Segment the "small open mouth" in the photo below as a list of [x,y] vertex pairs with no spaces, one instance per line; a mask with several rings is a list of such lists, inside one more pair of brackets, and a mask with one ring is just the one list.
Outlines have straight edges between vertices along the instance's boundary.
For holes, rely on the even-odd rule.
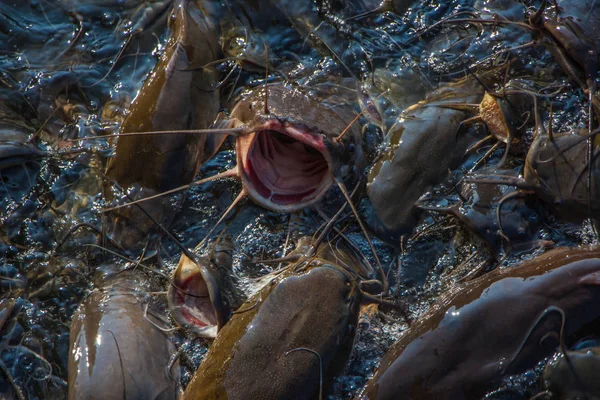
[[197,336],[204,337],[215,338],[218,328],[217,316],[209,294],[208,284],[193,261],[182,255],[179,265],[173,278],[173,285],[169,288],[168,295],[168,301],[170,310],[177,324],[188,329]]
[[333,182],[330,167],[328,152],[320,135],[314,135],[291,126],[274,126],[270,125],[268,129],[257,130],[251,138],[245,153],[241,158],[243,169],[242,178],[251,196],[265,207],[288,212],[305,206],[318,200],[326,192]]

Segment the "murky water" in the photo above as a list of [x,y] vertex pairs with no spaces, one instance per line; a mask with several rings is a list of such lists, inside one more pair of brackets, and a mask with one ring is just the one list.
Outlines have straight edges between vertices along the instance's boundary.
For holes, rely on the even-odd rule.
[[[98,231],[103,231],[103,172],[114,145],[109,139],[77,141],[73,139],[116,133],[129,106],[163,50],[168,34],[167,25],[170,1],[72,0],[3,0],[0,5],[0,140],[22,143],[18,150],[0,151],[0,294],[0,398],[61,399],[67,396],[67,365],[70,318],[104,266],[111,264],[125,265],[127,261],[103,250]],[[222,74],[222,107],[227,112],[245,90],[265,83],[265,48],[269,48],[269,82],[288,80],[306,89],[327,87],[359,110],[357,87],[372,98],[388,90],[379,100],[381,123],[368,118],[361,119],[369,161],[378,157],[380,138],[405,108],[419,101],[442,82],[451,82],[495,65],[505,65],[511,73],[539,88],[547,84],[566,86],[553,100],[553,126],[587,126],[587,104],[579,88],[570,84],[543,46],[527,46],[534,39],[531,31],[515,25],[435,24],[445,18],[479,10],[483,18],[521,21],[539,2],[497,1],[451,1],[397,2],[397,12],[350,18],[378,7],[374,0],[355,1],[307,2],[283,1],[277,8],[257,1],[230,5],[239,25],[225,30],[220,44],[230,58],[215,66]],[[479,265],[490,270],[500,260],[507,267],[544,251],[539,245],[506,255],[501,249],[498,255],[457,220],[434,212],[423,213],[416,229],[421,235],[405,240],[402,253],[374,238],[379,257],[388,271],[394,295],[408,303],[412,317],[419,318],[442,292]],[[225,226],[236,246],[234,271],[240,287],[248,294],[255,289],[254,280],[276,267],[253,260],[280,257],[292,248],[293,238],[312,234],[323,221],[312,208],[293,215],[269,212],[245,200],[227,220]],[[345,376],[338,378],[329,398],[349,398],[363,386],[376,367],[380,357],[407,326],[393,313],[362,317],[353,355]],[[188,189],[183,207],[170,228],[175,237],[191,249],[203,238],[241,190],[236,180],[223,179]],[[545,219],[534,236],[560,246],[594,242],[592,228],[564,223],[535,204]],[[209,343],[179,332],[174,340],[186,350],[182,362],[184,384],[188,382]],[[524,399],[538,392],[539,367],[521,376],[511,378],[488,398],[502,398],[503,391]],[[202,166],[199,176],[206,177],[235,166],[233,143],[228,141],[214,158]],[[530,127],[502,170],[518,176],[534,126]],[[338,224],[373,263],[366,240],[352,216]],[[173,271],[181,251],[165,237],[159,251],[166,274]],[[344,201],[338,190],[332,188],[321,205],[325,213],[332,216]],[[456,182],[450,182],[431,193],[439,202],[457,201],[458,195],[444,195]],[[456,176],[471,168],[489,146],[467,157]],[[157,290],[165,289],[166,280],[147,272]],[[486,163],[492,165],[503,157],[501,148]],[[369,213],[365,199],[358,203],[363,214]],[[156,301],[165,302],[159,293]]]

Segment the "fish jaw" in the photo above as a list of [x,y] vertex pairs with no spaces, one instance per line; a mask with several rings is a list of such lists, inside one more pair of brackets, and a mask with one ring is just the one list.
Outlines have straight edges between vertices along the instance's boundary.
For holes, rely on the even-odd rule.
[[167,297],[170,311],[177,324],[188,329],[195,335],[199,337],[214,339],[220,327],[220,313],[225,311],[220,309],[220,299],[214,299],[220,295],[217,280],[206,267],[203,271],[193,260],[182,254],[178,267],[173,276],[173,283],[169,288]]
[[302,126],[269,118],[255,127],[249,133],[238,138],[236,144],[238,170],[243,185],[251,199],[265,208],[279,212],[295,212],[320,200],[334,182],[333,173],[333,160],[322,134],[313,132]]

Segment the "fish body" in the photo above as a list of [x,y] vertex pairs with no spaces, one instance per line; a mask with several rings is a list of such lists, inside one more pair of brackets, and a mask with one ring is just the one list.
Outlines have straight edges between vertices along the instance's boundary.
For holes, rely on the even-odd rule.
[[[600,211],[600,184],[596,181],[599,175],[595,172],[597,167],[600,168],[599,149],[594,145],[592,162],[588,164],[588,144],[586,138],[586,131],[574,131],[556,134],[551,139],[546,135],[537,135],[528,152],[524,172],[524,181],[535,187],[535,192],[540,199],[554,209],[564,218],[571,221],[579,222],[586,218],[597,215]],[[588,183],[588,169],[592,167],[590,185]]]
[[522,372],[553,352],[558,345],[556,341],[541,340],[549,333],[558,333],[561,325],[560,309],[565,315],[565,337],[600,316],[597,305],[600,300],[600,250],[596,248],[575,249],[561,248],[549,252],[520,266],[493,271],[480,278],[448,292],[396,342],[382,360],[379,369],[362,394],[361,399],[479,399],[505,375]]
[[[219,28],[216,20],[218,12],[214,4],[207,2],[206,7],[199,8],[193,0],[176,2],[171,20],[172,34],[158,63],[133,102],[129,114],[124,121],[119,133],[167,131],[208,128],[216,118],[220,107],[218,86],[219,72],[212,68],[191,68],[190,65],[204,65],[221,58],[221,51],[218,44]],[[115,155],[107,164],[106,175],[128,193],[128,197],[133,200],[154,195],[190,183],[205,160],[211,157],[224,139],[224,135],[180,134],[163,134],[159,135],[136,135],[119,137],[116,147]],[[158,198],[139,205],[125,208],[113,214],[113,236],[125,247],[139,247],[148,232],[153,230],[155,223],[140,211],[141,206],[158,223],[169,225],[177,208],[172,206],[170,199]],[[106,198],[113,199],[112,190],[108,187],[105,192]]]
[[600,350],[596,342],[595,346],[574,350],[567,350],[566,354],[559,352],[549,360],[544,370],[542,381],[546,390],[548,390],[550,399],[569,400],[583,399],[592,400],[600,399],[600,381],[599,377],[600,365]]
[[150,314],[145,315],[145,311],[150,301],[150,297],[145,290],[144,280],[131,273],[123,273],[114,278],[106,281],[102,288],[94,290],[78,309],[72,319],[70,334],[70,348],[68,364],[69,376],[69,399],[177,399],[179,394],[179,374],[177,365],[169,369],[170,358],[175,354],[175,348],[165,333],[154,325],[162,323]]
[[183,399],[215,399],[219,398],[236,399],[311,399],[319,392],[320,372],[325,382],[342,369],[349,355],[353,341],[355,325],[358,317],[359,293],[349,273],[333,260],[323,259],[317,249],[317,256],[300,262],[301,269],[289,268],[241,306],[219,333],[208,354],[188,386]]
[[414,204],[423,194],[434,186],[443,182],[448,176],[448,171],[459,166],[468,147],[477,140],[472,131],[458,132],[461,122],[469,116],[467,112],[448,107],[453,103],[479,103],[484,93],[479,89],[446,87],[440,89],[425,100],[405,110],[398,121],[391,128],[385,140],[387,147],[368,173],[367,191],[371,207],[366,220],[378,236],[393,244],[398,245],[400,236],[411,232],[417,220],[417,209]]

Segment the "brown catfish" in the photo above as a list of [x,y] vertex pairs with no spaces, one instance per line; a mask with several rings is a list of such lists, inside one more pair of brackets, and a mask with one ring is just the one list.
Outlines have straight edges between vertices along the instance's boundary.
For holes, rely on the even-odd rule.
[[185,391],[183,399],[312,399],[319,391],[320,376],[326,382],[344,366],[351,349],[358,316],[360,295],[353,270],[360,264],[354,257],[336,248],[320,245],[314,257],[302,257],[300,261],[287,269],[241,306],[219,333],[208,354]]
[[[245,133],[239,136],[236,143],[237,159],[237,172],[249,197],[258,204],[268,209],[281,212],[293,212],[319,201],[336,180],[342,181],[352,173],[358,174],[364,166],[364,156],[362,150],[362,138],[356,125],[350,125],[354,116],[351,109],[339,105],[335,107],[310,97],[299,89],[289,84],[278,83],[256,88],[236,104],[231,113],[231,127],[244,129]],[[348,128],[347,133],[340,135]]]
[[[172,34],[158,63],[133,102],[131,109],[121,128],[120,133],[129,133],[155,131],[167,131],[208,128],[214,121],[220,109],[219,93],[217,86],[220,72],[209,68],[191,68],[190,65],[204,65],[221,58],[216,6],[208,1],[202,9],[192,0],[183,0],[176,3],[171,20],[172,24]],[[117,143],[115,156],[107,164],[106,175],[128,193],[133,200],[163,192],[190,183],[198,171],[201,163],[211,156],[224,139],[223,135],[211,136],[192,134],[177,134],[145,135],[120,136]],[[114,213],[113,236],[126,248],[143,245],[146,237],[154,225],[153,221],[140,211],[140,206],[159,223],[168,225],[176,210],[168,199],[159,198],[138,205],[125,208]],[[109,187],[106,191],[106,197],[112,199],[113,195]]]
[[391,127],[386,139],[387,148],[371,169],[368,176],[367,190],[371,208],[367,217],[367,222],[378,236],[398,246],[400,236],[411,232],[417,219],[417,211],[415,204],[422,195],[434,186],[443,182],[448,176],[448,170],[457,168],[460,164],[467,148],[478,140],[471,131],[457,133],[462,122],[469,116],[467,112],[449,108],[453,103],[477,103],[481,101],[483,90],[475,87],[450,85],[437,90],[425,100],[405,110],[396,124]]
[[180,326],[189,329],[195,336],[210,338],[215,338],[219,329],[228,321],[233,310],[237,309],[244,300],[240,292],[236,289],[232,277],[233,257],[232,259],[233,244],[229,237],[215,245],[215,249],[210,259],[202,258],[195,262],[182,253],[177,269],[173,275],[172,282],[169,288],[167,296],[170,311],[176,323]]
[[548,333],[560,332],[562,319],[559,314],[564,313],[564,337],[578,331],[584,325],[600,317],[600,309],[596,306],[600,300],[600,248],[577,249],[561,248],[549,252],[520,266],[494,271],[446,294],[415,324],[399,339],[382,359],[379,369],[360,397],[364,399],[479,399],[505,375],[522,372],[553,352],[558,343],[548,339]]
[[121,273],[114,278],[106,281],[101,289],[96,289],[82,304],[72,319],[70,335],[70,348],[68,364],[69,376],[69,399],[176,399],[179,394],[179,374],[177,364],[170,369],[169,364],[171,358],[175,353],[175,348],[165,333],[156,326],[159,322],[149,314],[145,316],[145,311],[151,299],[146,290],[144,280],[132,273]]

